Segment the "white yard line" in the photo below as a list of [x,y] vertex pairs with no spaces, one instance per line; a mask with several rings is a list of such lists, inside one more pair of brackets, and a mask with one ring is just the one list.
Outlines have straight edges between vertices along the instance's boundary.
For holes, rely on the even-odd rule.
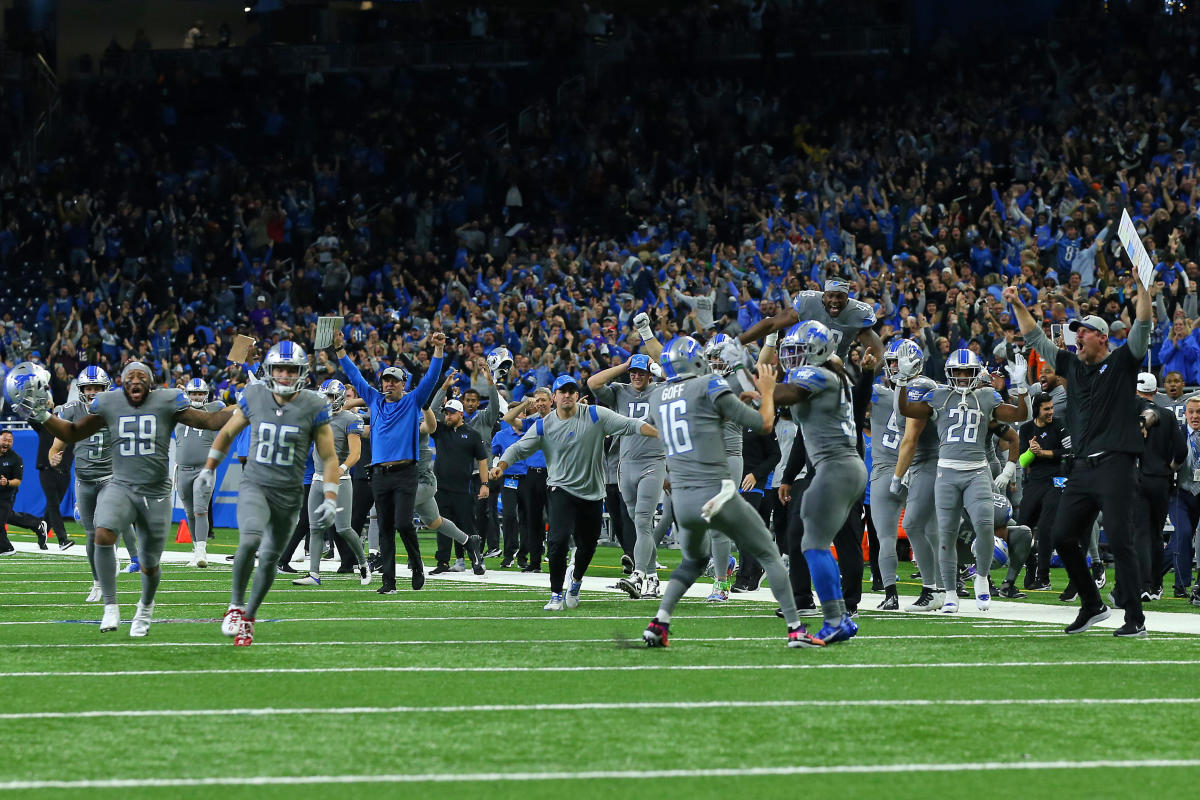
[[[475,666],[367,666],[227,668],[66,671],[60,670],[0,672],[0,679],[20,678],[111,677],[192,675],[244,675],[364,673],[381,674],[385,673],[448,674],[499,673],[509,674],[643,672],[738,672],[761,671],[822,670],[966,669],[1087,667],[1110,666],[1118,667],[1177,666],[1196,666],[1196,660],[1097,660],[1015,661],[871,663],[849,664],[722,664],[700,665],[660,664],[572,666],[505,666],[497,665]],[[217,643],[205,646],[221,646]]]
[[181,788],[217,786],[257,786],[282,785],[450,783],[615,780],[726,778],[854,774],[891,774],[1020,771],[1169,768],[1192,768],[1200,766],[1200,759],[1145,759],[1141,760],[1049,761],[1006,761],[953,763],[851,764],[816,766],[778,766],[715,768],[660,769],[471,773],[442,772],[422,774],[245,776],[190,778],[118,778],[97,780],[13,781],[0,783],[0,791],[59,789]]
[[1200,697],[1161,697],[1156,698],[1049,698],[891,699],[787,700],[744,701],[740,700],[688,701],[541,703],[531,704],[488,704],[445,706],[368,706],[280,708],[128,709],[0,713],[0,720],[52,720],[82,718],[229,717],[330,716],[394,714],[452,714],[555,712],[641,710],[690,710],[816,708],[976,707],[1004,705],[1070,706],[1199,705]]

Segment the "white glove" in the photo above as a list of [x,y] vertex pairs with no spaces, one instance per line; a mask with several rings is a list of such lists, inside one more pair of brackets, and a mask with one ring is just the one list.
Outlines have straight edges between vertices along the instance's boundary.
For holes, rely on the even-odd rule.
[[654,338],[651,322],[649,316],[645,312],[641,312],[634,317],[633,322],[635,328],[644,341]]
[[1008,484],[1012,482],[1016,471],[1016,465],[1011,461],[1006,463],[999,476],[997,476],[993,483],[994,492],[1003,493],[1006,491]]
[[893,475],[890,480],[889,488],[889,492],[894,495],[899,497],[902,493],[903,490],[902,477]]
[[777,348],[777,344],[779,336],[778,330],[769,334],[765,338],[764,347]]
[[921,363],[920,359],[909,353],[901,353],[898,359],[897,370],[896,376],[898,385],[905,385],[920,374],[921,368]]
[[322,530],[329,527],[334,523],[336,516],[336,501],[327,497],[323,501],[312,514],[312,526],[318,530]]
[[194,492],[198,495],[204,495],[211,496],[215,487],[215,471],[208,468],[203,468],[195,479],[193,483]]

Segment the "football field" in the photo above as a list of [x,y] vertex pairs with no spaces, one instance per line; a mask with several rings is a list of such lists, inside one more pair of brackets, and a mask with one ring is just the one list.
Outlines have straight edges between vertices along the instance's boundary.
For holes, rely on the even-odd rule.
[[[765,592],[714,607],[699,597],[684,599],[672,621],[670,649],[646,650],[639,636],[658,604],[603,590],[620,574],[617,549],[601,548],[578,610],[545,613],[547,577],[500,570],[492,558],[487,575],[432,576],[423,591],[380,596],[350,576],[325,574],[321,588],[296,588],[281,574],[260,613],[253,647],[235,649],[217,625],[228,601],[233,532],[223,529],[209,550],[215,565],[206,571],[166,562],[150,636],[136,641],[127,636],[140,580],[134,573],[119,576],[123,626],[114,634],[98,633],[99,605],[82,602],[91,581],[81,544],[71,554],[23,552],[0,561],[0,794],[16,797],[140,797],[289,798],[353,791],[355,796],[492,797],[915,797],[947,796],[1160,797],[1193,795],[1200,777],[1200,611],[1174,598],[1155,602],[1146,640],[1117,640],[1108,626],[1071,638],[1061,632],[1076,612],[1050,595],[994,604],[993,611],[923,616],[876,612],[865,598],[857,639],[825,649],[788,650],[784,626]],[[916,595],[910,564],[901,564],[902,594]]]

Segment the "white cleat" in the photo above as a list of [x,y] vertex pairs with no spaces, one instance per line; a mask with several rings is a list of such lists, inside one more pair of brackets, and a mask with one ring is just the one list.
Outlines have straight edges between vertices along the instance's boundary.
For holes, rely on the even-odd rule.
[[550,601],[543,607],[543,610],[552,611],[560,611],[564,610],[564,595],[560,593],[552,593]]
[[942,591],[935,591],[933,597],[931,610],[939,610],[944,607],[946,600],[946,592]]
[[568,609],[573,609],[578,607],[580,601],[581,581],[572,581],[565,594],[565,607]]
[[147,636],[152,620],[154,606],[153,602],[148,606],[144,606],[140,601],[137,606],[137,610],[131,623],[130,636],[136,638],[141,638]]
[[221,624],[222,634],[228,637],[233,637],[238,634],[240,627],[243,613],[241,609],[234,606],[230,606],[225,614]]
[[701,516],[706,522],[710,522],[720,511],[727,502],[737,495],[737,487],[731,480],[725,479],[722,482],[720,491],[713,497],[702,505],[701,512]]
[[372,583],[373,574],[368,565],[366,563],[358,565],[358,570],[360,581],[360,585],[364,586],[368,586]]
[[208,568],[208,563],[206,549],[206,542],[199,542],[201,543],[196,543],[194,551],[194,565],[198,568]]
[[646,577],[642,594],[642,598],[657,598],[661,597],[659,577],[656,573],[649,573]]
[[102,598],[102,593],[101,588],[98,582],[94,582],[84,602],[93,603],[100,602]]
[[307,576],[292,581],[292,584],[296,586],[321,586],[321,581],[319,576],[310,572]]
[[986,611],[990,609],[990,604],[991,598],[989,581],[987,575],[981,575],[977,574],[974,579],[974,586],[977,608],[982,611]]
[[942,613],[950,614],[957,613],[959,609],[957,598],[952,598],[948,597],[940,609]]
[[120,623],[120,619],[119,604],[105,604],[104,607],[100,628],[101,633],[116,631]]

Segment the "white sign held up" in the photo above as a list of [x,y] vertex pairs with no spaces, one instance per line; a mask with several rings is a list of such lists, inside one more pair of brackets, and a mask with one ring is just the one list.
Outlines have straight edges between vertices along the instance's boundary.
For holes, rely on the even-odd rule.
[[344,322],[344,318],[340,316],[324,316],[318,318],[317,329],[314,341],[314,348],[318,350],[329,348],[332,344],[334,331],[341,330]]
[[1134,266],[1143,286],[1149,287],[1153,284],[1155,276],[1155,267],[1129,215],[1127,210],[1123,210],[1118,229],[1118,238]]

